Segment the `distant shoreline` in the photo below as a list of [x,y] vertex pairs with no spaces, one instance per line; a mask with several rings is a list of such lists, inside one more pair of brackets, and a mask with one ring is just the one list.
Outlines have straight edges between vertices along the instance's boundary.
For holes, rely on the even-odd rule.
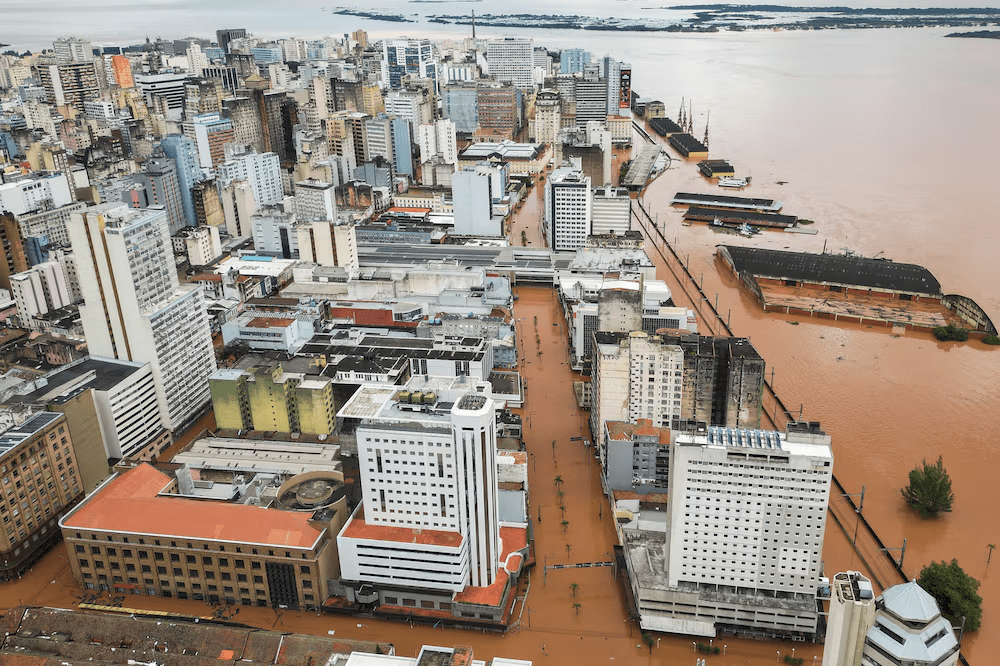
[[[484,14],[476,16],[476,25],[486,27],[636,32],[713,33],[722,31],[860,29],[936,27],[980,27],[1000,24],[1000,8],[960,9],[937,8],[861,9],[845,7],[801,7],[769,5],[679,5],[650,8],[666,10],[695,12],[693,17],[681,20],[608,17],[604,18],[576,15],[520,14]],[[334,14],[392,22],[415,23],[418,19],[398,14],[392,14],[348,8],[337,8]],[[421,17],[431,23],[449,25],[471,25],[471,17],[465,14],[455,15],[430,15]],[[955,33],[948,36],[990,36],[976,33]],[[801,15],[801,19],[787,20],[787,14]],[[778,15],[784,15],[785,22],[773,22]]]
[[957,38],[972,38],[995,39],[1000,39],[1000,31],[990,30],[982,30],[980,31],[953,33],[948,34],[944,37]]

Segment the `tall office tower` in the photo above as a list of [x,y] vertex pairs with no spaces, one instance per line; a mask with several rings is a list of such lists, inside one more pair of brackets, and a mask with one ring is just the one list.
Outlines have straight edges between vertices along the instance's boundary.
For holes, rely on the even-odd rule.
[[596,71],[596,67],[592,66],[588,70],[583,79],[577,80],[575,86],[576,108],[576,123],[578,128],[585,129],[590,121],[605,123],[608,115],[608,84],[606,79],[600,77]]
[[84,490],[79,471],[78,455],[67,428],[66,417],[62,414],[42,411],[33,413],[26,411],[16,415],[4,415],[0,444],[0,467],[22,471],[18,492],[0,495],[0,513],[9,519],[0,522],[0,581],[18,578],[24,569],[58,538],[58,520],[83,497]]
[[251,223],[255,254],[277,257],[287,259],[299,259],[298,235],[295,228],[297,218],[292,210],[292,201],[289,199],[279,204],[273,204],[262,206],[251,218]]
[[18,316],[21,326],[30,330],[42,330],[41,322],[34,317],[71,305],[73,301],[61,266],[55,262],[42,262],[23,272],[10,277],[11,292],[17,304]]
[[183,124],[185,135],[191,135],[188,126],[195,116],[202,114],[216,114],[221,113],[221,97],[223,90],[220,82],[204,78],[190,79],[185,85],[185,97],[184,116],[186,120]]
[[[377,588],[418,588],[424,591],[454,594],[468,586],[487,587],[496,581],[501,552],[496,455],[496,405],[493,400],[475,392],[390,390],[380,387],[363,386],[340,413],[350,412],[353,403],[365,398],[374,401],[370,416],[362,420],[356,431],[364,502],[338,536],[343,582],[355,588],[373,584]],[[426,469],[425,476],[415,476],[415,469]]]
[[53,43],[53,49],[55,56],[58,61],[63,63],[76,62],[90,62],[94,60],[93,48],[90,42],[73,37],[55,39]]
[[532,40],[523,38],[509,37],[499,38],[487,41],[486,59],[490,76],[501,82],[510,83],[522,91],[531,89],[533,85],[533,76],[534,56]]
[[337,217],[334,183],[326,182],[313,179],[309,179],[295,183],[294,198],[294,211],[298,220],[322,220],[335,221]]
[[407,121],[393,116],[390,120],[390,127],[392,147],[392,157],[396,173],[413,177],[414,173],[412,151],[412,125]]
[[483,84],[477,88],[477,111],[478,123],[477,130],[486,130],[502,138],[512,139],[515,132],[520,129],[520,94],[513,85]]
[[[672,631],[683,625],[688,633],[706,636],[756,630],[766,635],[812,636],[816,633],[819,615],[816,602],[833,462],[830,438],[815,423],[790,424],[787,433],[701,425],[689,430],[678,425],[672,429],[665,549],[665,589],[656,591],[655,612],[664,616],[663,630]],[[640,613],[651,606],[640,596]]]
[[225,225],[227,234],[234,238],[244,238],[250,236],[252,229],[251,218],[258,208],[251,185],[246,180],[235,180],[219,188]]
[[455,123],[457,133],[470,134],[475,132],[479,123],[478,114],[478,85],[473,82],[462,82],[444,87],[441,92],[442,102],[442,117],[450,120]]
[[134,76],[137,89],[142,93],[145,103],[150,110],[167,115],[179,120],[184,108],[186,93],[186,84],[190,76],[187,72],[179,72],[165,71],[153,73],[141,73]]
[[254,199],[258,207],[280,201],[283,196],[280,162],[278,156],[274,153],[244,152],[233,153],[224,163],[218,165],[217,176],[220,185],[224,187],[236,180],[240,180],[248,182],[253,192]]
[[839,572],[833,577],[829,616],[824,644],[823,666],[860,666],[865,635],[873,624],[876,606],[872,583],[858,571]]
[[532,126],[532,139],[538,143],[555,144],[561,125],[561,104],[559,94],[556,90],[548,89],[542,89],[535,97],[534,103],[535,115]]
[[209,61],[207,57],[202,51],[201,47],[197,43],[192,43],[186,52],[188,64],[188,71],[195,76],[201,76],[204,69],[209,65]]
[[584,246],[587,236],[591,234],[592,204],[593,200],[590,178],[571,168],[565,168],[554,171],[546,183],[544,201],[544,220],[550,247],[555,251],[572,251]]
[[225,161],[225,145],[235,141],[235,134],[232,121],[227,118],[223,118],[217,113],[208,113],[193,116],[189,122],[184,123],[184,133],[196,142],[199,164],[202,169],[213,169]]
[[247,33],[246,29],[238,29],[224,29],[216,31],[218,47],[222,49],[225,53],[229,53],[229,43],[234,40],[247,37]]
[[364,84],[360,81],[346,80],[339,77],[332,77],[328,82],[330,95],[325,98],[327,114],[331,114],[340,111],[365,112],[364,96],[363,91]]
[[0,210],[0,245],[3,249],[3,255],[0,259],[0,289],[11,290],[10,277],[29,269],[21,230],[15,215]]
[[435,123],[423,124],[418,127],[417,138],[420,150],[420,159],[423,164],[438,156],[443,163],[457,165],[458,157],[455,123],[443,117]]
[[130,209],[123,205],[103,204],[74,215],[70,225],[70,235],[84,299],[80,312],[90,352],[95,355],[151,364],[162,412],[167,415],[170,428],[177,431],[196,417],[209,399],[208,377],[215,371],[214,353],[205,305],[200,288],[180,288],[174,262],[166,211],[162,208]]
[[72,63],[50,64],[39,63],[33,67],[35,77],[46,92],[46,101],[53,106],[71,106],[82,114],[84,101],[100,98],[101,90],[94,62],[70,62]]
[[622,235],[631,229],[631,199],[627,189],[609,186],[595,188],[593,195],[592,218],[591,235],[602,235],[609,234]]
[[235,92],[242,84],[243,78],[237,67],[231,66],[224,66],[210,65],[203,68],[202,76],[211,81],[219,83],[226,92]]
[[455,172],[452,178],[452,195],[454,207],[454,233],[458,235],[479,236],[502,236],[502,220],[492,220],[492,203],[494,196],[492,190],[492,179],[488,169],[478,169],[474,167],[467,167]]
[[195,184],[205,177],[199,163],[199,154],[196,143],[188,137],[178,134],[172,134],[165,137],[159,144],[166,155],[174,161],[181,200],[186,226],[196,226],[197,222],[192,191]]
[[165,154],[161,148],[156,148],[153,155],[143,166],[143,170],[133,175],[135,186],[126,192],[126,201],[132,208],[147,208],[153,206],[162,206],[166,210],[169,226],[169,234],[173,235],[188,224],[182,201],[178,172],[175,162]]
[[381,83],[382,88],[395,89],[401,87],[403,77],[409,74],[421,78],[436,79],[436,64],[433,57],[433,49],[430,41],[426,39],[414,39],[402,38],[382,40]]
[[[393,126],[392,119],[385,115],[373,117],[366,117],[361,120],[364,127],[363,161],[370,161],[380,157],[394,165],[394,170],[399,169],[396,165],[395,145],[393,139]],[[406,155],[402,156],[405,160]]]
[[583,72],[586,65],[590,63],[591,59],[591,53],[585,50],[572,48],[570,49],[565,49],[561,52],[560,63],[560,74],[570,74]]
[[[627,78],[630,78],[631,65],[609,57],[603,57],[597,61],[599,77],[605,80],[607,93],[606,92],[607,105],[606,115],[616,115],[620,113],[620,108],[628,108],[630,100],[626,98],[622,107],[622,72],[628,72]],[[630,81],[628,87],[630,91]]]
[[409,122],[414,128],[420,125],[433,122],[435,113],[435,100],[433,95],[429,93],[428,89],[423,87],[413,88],[408,87],[390,91],[385,95],[384,103],[387,114],[396,116]]
[[130,62],[127,57],[120,55],[111,55],[111,66],[114,73],[115,83],[121,88],[133,88],[135,84]]
[[[81,302],[83,299],[79,278],[73,253],[68,241],[65,246],[48,246],[43,256],[47,261],[56,262],[60,267],[64,276],[64,280],[70,292],[70,302],[75,303]],[[80,205],[80,210],[84,207]]]

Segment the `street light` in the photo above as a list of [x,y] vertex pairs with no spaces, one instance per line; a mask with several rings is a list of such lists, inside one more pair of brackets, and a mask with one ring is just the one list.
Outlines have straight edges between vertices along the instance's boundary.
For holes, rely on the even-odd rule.
[[692,642],[693,652],[697,651],[696,650],[696,642]]

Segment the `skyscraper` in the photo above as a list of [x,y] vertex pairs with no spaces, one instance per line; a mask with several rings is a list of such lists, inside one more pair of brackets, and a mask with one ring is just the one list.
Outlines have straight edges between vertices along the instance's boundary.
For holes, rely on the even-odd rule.
[[166,156],[162,149],[155,149],[153,156],[145,164],[142,171],[133,175],[136,186],[126,193],[126,202],[136,208],[146,208],[152,206],[162,206],[166,211],[169,223],[169,232],[171,236],[188,224],[183,205],[178,171],[174,160]]
[[531,89],[533,82],[534,52],[532,40],[524,38],[509,37],[487,41],[486,58],[490,75],[499,81],[509,83],[521,90]]
[[579,171],[571,169],[563,169],[554,171],[546,184],[544,218],[550,246],[554,251],[573,251],[583,246],[591,230],[592,204],[591,180]]
[[174,161],[176,170],[180,195],[186,226],[195,226],[197,222],[192,193],[193,186],[204,178],[204,174],[199,163],[198,149],[195,141],[185,136],[177,134],[167,135],[159,144],[166,155]]
[[159,401],[172,429],[179,429],[196,416],[209,399],[208,378],[216,368],[205,304],[199,288],[180,289],[175,268],[166,212],[161,206],[134,211],[121,204],[103,204],[72,215],[69,230],[84,299],[80,312],[90,352],[95,355],[151,364]]
[[436,67],[433,57],[433,50],[430,41],[426,39],[409,39],[403,38],[394,40],[384,40],[381,70],[381,85],[385,88],[399,88],[405,75],[410,74],[422,78],[436,79]]
[[235,180],[247,181],[252,189],[256,203],[258,207],[280,201],[283,195],[280,164],[278,156],[274,153],[241,152],[231,155],[227,161],[219,165],[217,173],[219,183],[223,188]]
[[246,29],[224,29],[216,31],[218,47],[228,54],[229,50],[229,43],[236,39],[241,39],[246,37],[247,33]]

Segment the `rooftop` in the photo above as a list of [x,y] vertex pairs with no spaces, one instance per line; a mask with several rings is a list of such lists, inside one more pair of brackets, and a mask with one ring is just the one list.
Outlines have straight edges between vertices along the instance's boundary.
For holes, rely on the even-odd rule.
[[160,494],[173,483],[173,479],[145,462],[118,475],[100,486],[61,522],[63,527],[72,529],[110,531],[295,548],[311,548],[316,545],[324,531],[309,524],[309,514],[283,511],[229,503],[202,501]]
[[353,539],[363,539],[386,542],[405,543],[432,545],[451,548],[460,548],[463,542],[463,536],[458,532],[429,529],[417,529],[369,523],[365,520],[363,503],[341,531],[340,536]]
[[62,413],[56,412],[38,412],[16,426],[0,434],[0,455],[5,454],[57,420],[63,417]]

